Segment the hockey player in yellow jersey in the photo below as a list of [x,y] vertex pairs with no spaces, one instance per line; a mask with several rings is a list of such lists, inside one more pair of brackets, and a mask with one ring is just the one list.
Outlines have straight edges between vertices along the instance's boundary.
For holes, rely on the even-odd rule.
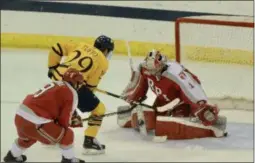
[[[78,103],[78,107],[81,112],[91,112],[90,117],[87,128],[84,132],[84,141],[83,146],[84,150],[84,154],[99,154],[104,153],[105,145],[99,143],[95,138],[100,128],[102,121],[102,116],[105,112],[105,107],[103,103],[94,95],[93,91],[98,85],[101,79],[108,69],[108,61],[111,57],[114,49],[114,43],[112,39],[106,36],[102,35],[95,40],[94,45],[90,45],[86,43],[80,43],[76,44],[72,43],[57,43],[53,45],[49,53],[48,60],[48,77],[53,80],[62,80],[62,77],[68,68],[73,68],[80,71],[82,74],[84,79],[84,83],[78,91],[78,93],[82,93],[84,98],[82,99],[78,99],[80,103],[84,104],[80,106],[87,106],[84,108],[80,108]],[[78,115],[77,114],[77,119],[80,119]],[[81,125],[82,123],[80,120],[79,122]],[[75,118],[75,116],[72,117]]]

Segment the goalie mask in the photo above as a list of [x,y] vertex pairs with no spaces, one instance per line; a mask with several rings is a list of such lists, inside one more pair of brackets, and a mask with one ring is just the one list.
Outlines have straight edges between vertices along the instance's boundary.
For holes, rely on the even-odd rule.
[[149,73],[155,74],[160,71],[162,70],[162,69],[165,65],[167,61],[167,57],[163,55],[158,51],[154,50],[150,51],[145,59],[145,66],[148,70],[149,71],[151,72]]

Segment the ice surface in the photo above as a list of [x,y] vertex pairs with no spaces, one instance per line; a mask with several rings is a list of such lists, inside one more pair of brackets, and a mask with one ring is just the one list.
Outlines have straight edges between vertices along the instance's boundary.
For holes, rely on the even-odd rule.
[[[139,134],[132,130],[119,128],[116,123],[116,116],[109,117],[105,118],[100,132],[98,136],[99,140],[107,145],[106,155],[90,156],[86,156],[82,155],[83,129],[75,129],[75,135],[76,155],[82,158],[89,162],[133,162],[137,161],[156,162],[181,162],[208,161],[230,161],[238,162],[253,161],[253,111],[228,110],[224,110],[220,113],[228,117],[229,125],[228,124],[229,137],[220,139],[211,138],[196,140],[174,141],[169,141],[165,143],[155,143],[142,140]],[[50,80],[47,77],[47,51],[14,49],[2,49],[1,52],[1,159],[9,149],[13,141],[16,137],[16,132],[13,120],[16,109],[27,93],[33,92]],[[110,69],[98,87],[115,93],[119,95],[126,85],[130,77],[128,61],[127,57],[113,57],[110,63]],[[38,143],[26,152],[29,161],[55,162],[60,160],[60,151],[56,148],[45,147]],[[116,111],[116,107],[120,105],[125,105],[125,102],[102,94],[98,94],[99,98],[105,103],[108,112]],[[147,101],[148,104],[151,104],[154,97],[152,94]],[[137,65],[142,58],[138,58],[134,60]],[[88,116],[84,113],[83,117]],[[229,85],[222,85],[226,87]]]

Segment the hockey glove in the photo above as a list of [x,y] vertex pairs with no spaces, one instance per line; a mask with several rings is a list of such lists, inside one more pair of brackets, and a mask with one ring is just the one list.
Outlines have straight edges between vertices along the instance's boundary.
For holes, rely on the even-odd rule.
[[209,104],[203,103],[202,104],[201,103],[198,111],[196,111],[195,115],[200,119],[205,126],[209,126],[214,124],[217,121],[218,117],[219,110],[217,106],[207,105]]
[[82,119],[80,115],[78,115],[77,111],[75,111],[72,116],[71,121],[71,123],[70,127],[74,128],[83,127],[83,124]]

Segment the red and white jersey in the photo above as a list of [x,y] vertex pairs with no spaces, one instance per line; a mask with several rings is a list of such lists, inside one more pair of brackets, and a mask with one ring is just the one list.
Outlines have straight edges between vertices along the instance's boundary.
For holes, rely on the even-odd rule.
[[163,105],[175,99],[175,98],[179,98],[183,101],[187,103],[192,104],[192,103],[196,104],[197,102],[202,100],[207,101],[207,97],[204,92],[197,77],[190,72],[177,62],[168,62],[167,64],[167,68],[163,71],[159,79],[158,80],[156,76],[152,75],[142,66],[141,67],[140,71],[142,76],[147,80],[148,86],[157,96],[159,101],[161,105]]
[[145,64],[143,63],[140,64],[138,70],[134,73],[130,83],[124,91],[124,96],[126,96],[128,100],[133,101],[137,101],[146,95],[147,90],[150,88],[157,96],[156,102],[156,106],[162,106],[177,98],[184,102],[184,104],[188,104],[192,108],[192,113],[196,112],[199,107],[197,103],[200,101],[207,101],[207,97],[202,88],[199,79],[193,74],[177,62],[173,62],[169,61],[166,66],[161,73],[157,76],[151,74],[146,68]]
[[32,122],[36,124],[41,124],[46,123],[57,120],[59,124],[64,127],[68,127],[69,126],[72,115],[78,104],[78,96],[76,91],[71,85],[66,82],[62,81],[53,82],[48,84],[44,87],[37,91],[36,93],[27,95],[23,102],[18,109],[17,114],[27,120]]

